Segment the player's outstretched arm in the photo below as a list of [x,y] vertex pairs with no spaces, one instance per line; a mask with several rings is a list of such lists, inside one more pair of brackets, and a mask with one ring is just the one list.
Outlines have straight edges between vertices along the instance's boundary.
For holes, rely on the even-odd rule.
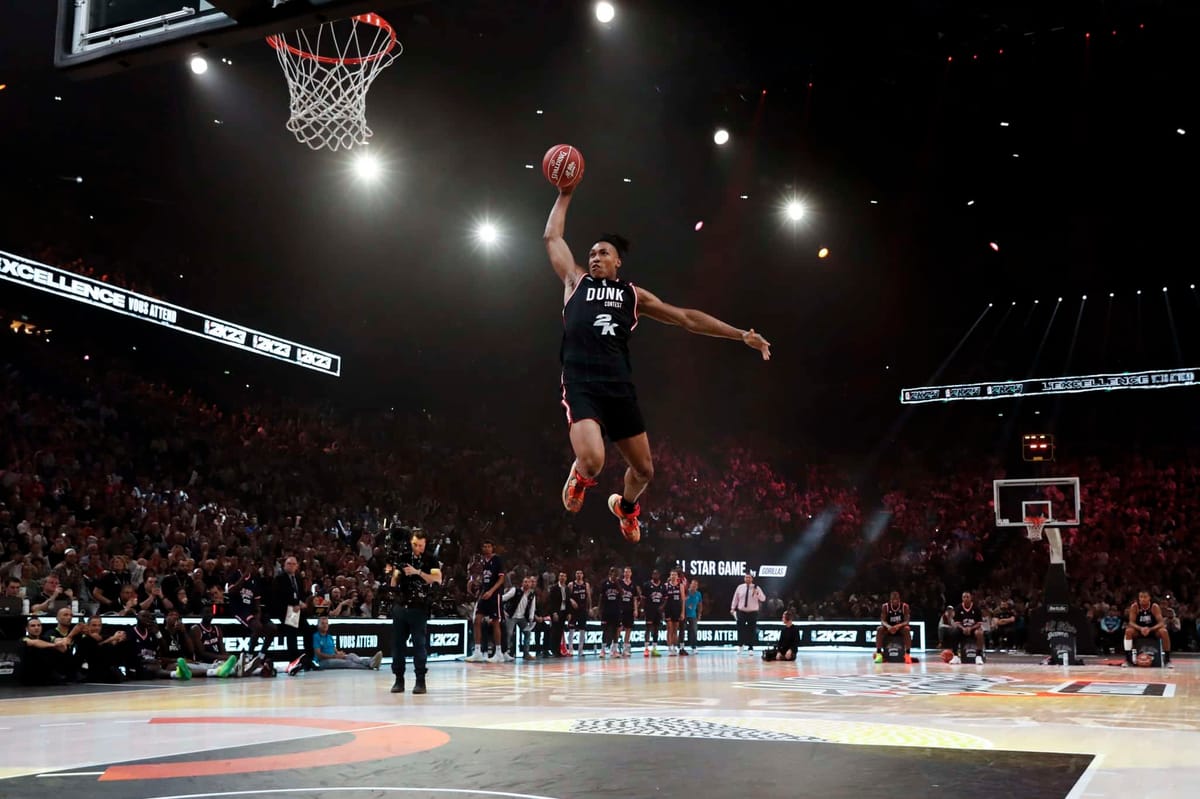
[[663,323],[682,327],[690,333],[737,340],[760,352],[763,360],[770,360],[770,343],[753,329],[743,330],[734,327],[706,313],[693,309],[680,308],[666,303],[644,288],[637,287],[638,313]]
[[564,284],[568,292],[573,291],[576,283],[584,274],[584,270],[576,264],[564,238],[566,212],[572,196],[570,192],[560,192],[548,218],[543,238],[552,267]]

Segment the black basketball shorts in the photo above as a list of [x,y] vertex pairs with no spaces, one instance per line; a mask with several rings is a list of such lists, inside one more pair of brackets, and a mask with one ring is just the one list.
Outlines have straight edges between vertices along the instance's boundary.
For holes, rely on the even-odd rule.
[[682,611],[682,604],[679,602],[670,601],[665,604],[664,614],[668,622],[679,622]]
[[639,407],[635,388],[632,383],[591,381],[563,384],[561,405],[565,408],[568,425],[586,419],[592,419],[599,423],[603,434],[611,441],[621,441],[646,432],[644,421]]
[[663,620],[661,608],[658,607],[648,606],[645,611],[645,620],[646,624],[661,625]]
[[489,621],[502,621],[504,618],[500,593],[499,590],[488,599],[478,598],[475,608],[475,615]]

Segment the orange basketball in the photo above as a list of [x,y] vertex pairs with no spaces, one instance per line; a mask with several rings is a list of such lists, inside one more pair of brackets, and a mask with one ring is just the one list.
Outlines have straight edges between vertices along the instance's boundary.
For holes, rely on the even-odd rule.
[[570,189],[577,185],[583,175],[585,167],[584,158],[578,149],[570,145],[560,144],[550,148],[545,154],[542,165],[544,176],[552,185],[561,190]]
[[944,663],[949,663],[953,659],[954,655],[953,651],[948,649],[944,649],[941,653],[941,658]]

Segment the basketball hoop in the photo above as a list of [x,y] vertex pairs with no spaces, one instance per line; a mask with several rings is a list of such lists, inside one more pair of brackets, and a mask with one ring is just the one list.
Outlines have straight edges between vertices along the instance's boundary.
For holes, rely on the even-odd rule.
[[1025,517],[1025,525],[1027,529],[1027,537],[1032,541],[1040,540],[1043,536],[1043,529],[1047,521],[1044,517]]
[[289,86],[290,100],[290,116],[287,127],[300,142],[315,150],[325,148],[335,151],[365,144],[373,134],[366,121],[366,96],[371,84],[380,71],[390,65],[403,50],[391,25],[377,14],[368,13],[287,34],[269,36],[266,41],[275,50]]

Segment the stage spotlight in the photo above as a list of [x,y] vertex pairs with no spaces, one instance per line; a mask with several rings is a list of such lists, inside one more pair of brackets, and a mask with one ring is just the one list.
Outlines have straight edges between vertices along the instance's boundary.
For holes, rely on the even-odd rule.
[[818,258],[823,259],[827,258],[830,252],[828,248],[823,247],[818,250]]
[[785,213],[788,219],[794,222],[802,219],[805,214],[805,207],[797,200],[793,199],[788,201],[785,207]]
[[714,143],[718,145],[724,145],[729,141],[730,135],[728,131],[724,129],[719,129],[715,131],[713,138]]
[[209,67],[207,60],[200,56],[193,56],[189,62],[189,66],[192,72],[197,75],[205,74]]
[[353,169],[356,175],[362,180],[372,182],[378,179],[382,173],[382,166],[378,158],[371,152],[364,151],[357,155],[353,161]]
[[598,21],[602,23],[609,23],[615,18],[615,8],[610,2],[598,2],[595,7],[595,14]]
[[989,246],[993,251],[998,252],[1000,248],[999,249],[999,245],[995,242],[989,242]]
[[489,221],[484,221],[479,223],[476,229],[476,238],[478,242],[486,246],[490,246],[496,243],[500,237],[499,231],[496,225]]

